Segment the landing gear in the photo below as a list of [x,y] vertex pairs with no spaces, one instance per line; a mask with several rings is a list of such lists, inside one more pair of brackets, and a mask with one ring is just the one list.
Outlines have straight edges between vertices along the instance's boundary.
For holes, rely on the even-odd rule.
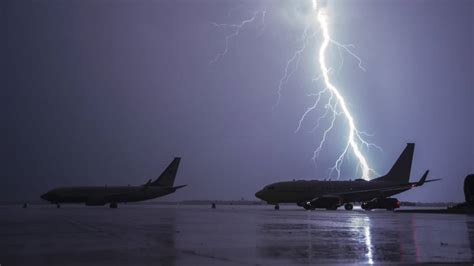
[[112,203],[110,203],[109,207],[112,208],[117,208],[118,206],[118,204],[114,202]]
[[362,203],[361,207],[365,210],[380,209],[385,209],[389,211],[394,211],[395,209],[400,207],[400,201],[397,200],[399,199],[393,198],[379,198],[381,199],[376,199],[366,202]]
[[347,209],[349,211],[353,209],[353,204],[349,203],[347,203],[347,205],[346,203],[344,207],[346,211]]
[[58,202],[56,205],[57,208],[61,208],[61,206]]
[[371,211],[372,209],[367,202],[364,202],[361,204],[361,208],[367,211]]
[[274,208],[275,210],[279,210],[280,208],[278,204],[276,204]]

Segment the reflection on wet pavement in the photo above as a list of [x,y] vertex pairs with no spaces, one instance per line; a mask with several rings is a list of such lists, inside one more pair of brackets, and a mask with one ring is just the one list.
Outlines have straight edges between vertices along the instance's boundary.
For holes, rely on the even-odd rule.
[[263,223],[261,226],[262,237],[259,244],[261,255],[268,258],[284,258],[293,260],[293,262],[303,263],[320,262],[356,262],[373,263],[373,250],[372,239],[370,231],[370,218],[364,215],[356,214],[350,216],[346,221],[340,221],[331,215],[321,215],[317,212],[308,212],[307,217],[301,217],[301,221],[306,223],[287,223],[287,221],[276,219],[279,222]]
[[[261,234],[258,245],[261,256],[270,259],[288,259],[293,263],[359,263],[372,264],[376,262],[467,262],[472,260],[472,243],[474,239],[474,225],[470,228],[464,229],[467,220],[472,219],[468,224],[474,223],[474,218],[465,216],[421,214],[401,215],[399,213],[354,211],[350,212],[307,212],[306,217],[292,213],[287,216],[281,213],[267,215],[260,226]],[[469,240],[466,232],[469,231]]]
[[206,206],[171,206],[127,205],[114,210],[106,208],[64,207],[59,209],[49,206],[38,206],[23,210],[15,206],[0,207],[3,215],[0,219],[0,265],[53,265],[76,264],[99,265],[206,265],[253,264],[272,265],[334,263],[355,263],[374,264],[396,262],[410,263],[417,262],[471,262],[474,248],[474,217],[465,215],[398,213],[383,211],[366,212],[361,210],[347,211],[306,211],[286,206],[279,211],[275,211],[269,206],[218,206],[217,210]]

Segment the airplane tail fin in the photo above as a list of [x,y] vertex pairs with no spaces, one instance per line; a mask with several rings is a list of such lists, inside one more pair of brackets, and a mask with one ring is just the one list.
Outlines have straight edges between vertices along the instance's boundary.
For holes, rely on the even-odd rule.
[[408,143],[406,147],[397,160],[388,173],[384,176],[378,178],[373,180],[380,181],[384,181],[397,183],[401,184],[409,182],[412,162],[415,145],[414,143]]
[[176,157],[155,181],[149,183],[150,186],[157,186],[172,187],[174,183],[174,182],[177,172],[181,158],[177,157]]

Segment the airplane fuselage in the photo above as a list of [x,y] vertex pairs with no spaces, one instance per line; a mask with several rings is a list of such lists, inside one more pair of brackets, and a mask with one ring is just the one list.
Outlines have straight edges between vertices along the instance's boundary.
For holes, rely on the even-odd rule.
[[[264,188],[256,193],[257,197],[264,200],[270,204],[287,203],[301,203],[309,201],[313,199],[334,194],[336,196],[342,193],[346,195],[341,199],[342,203],[349,202],[359,202],[368,201],[374,198],[389,197],[407,190],[413,186],[409,185],[400,187],[400,184],[391,182],[377,181],[366,181],[362,180],[350,181],[324,181],[312,180],[310,181],[302,180],[297,181],[277,182],[264,187]],[[362,193],[351,194],[352,191],[365,191]],[[398,188],[394,190],[386,190],[394,187]]]
[[172,187],[132,186],[94,187],[64,187],[53,189],[40,197],[52,203],[84,203],[88,205],[103,205],[107,203],[113,203],[134,202],[147,200],[173,193],[176,189]]

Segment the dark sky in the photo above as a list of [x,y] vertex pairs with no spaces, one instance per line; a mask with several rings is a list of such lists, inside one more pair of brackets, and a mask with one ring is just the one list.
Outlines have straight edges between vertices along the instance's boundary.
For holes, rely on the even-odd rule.
[[[297,71],[284,87],[280,104],[273,108],[277,98],[276,90],[287,61],[302,44],[298,41],[308,21],[307,3],[303,1],[135,1],[122,0],[40,1],[6,1],[0,2],[1,98],[1,165],[0,201],[32,199],[55,186],[84,185],[141,184],[158,175],[175,155],[184,157],[176,183],[190,186],[162,200],[203,199],[252,199],[256,190],[267,183],[291,179],[324,179],[347,134],[342,122],[332,131],[316,165],[310,159],[319,142],[322,128],[313,133],[309,132],[322,109],[313,114],[299,133],[294,133],[299,118],[313,100],[308,94],[318,89],[312,79],[319,74],[315,56],[321,40],[317,35],[304,52]],[[473,48],[474,2],[469,0],[391,1],[329,1],[331,34],[340,42],[353,44],[367,71],[358,70],[355,59],[345,54],[343,67],[334,82],[340,87],[360,128],[375,135],[370,140],[382,147],[383,152],[374,149],[364,150],[372,167],[382,174],[389,169],[407,142],[416,142],[416,148],[411,180],[417,180],[427,168],[431,170],[431,177],[444,180],[399,195],[401,200],[434,201],[459,201],[463,200],[462,185],[464,177],[474,171],[474,92]],[[208,63],[223,47],[228,29],[214,27],[212,23],[237,23],[266,8],[264,33],[259,22],[250,23],[230,42],[228,53],[213,64]],[[350,157],[345,161],[341,179],[355,178],[355,160]],[[336,66],[341,62],[335,54],[328,59]]]

